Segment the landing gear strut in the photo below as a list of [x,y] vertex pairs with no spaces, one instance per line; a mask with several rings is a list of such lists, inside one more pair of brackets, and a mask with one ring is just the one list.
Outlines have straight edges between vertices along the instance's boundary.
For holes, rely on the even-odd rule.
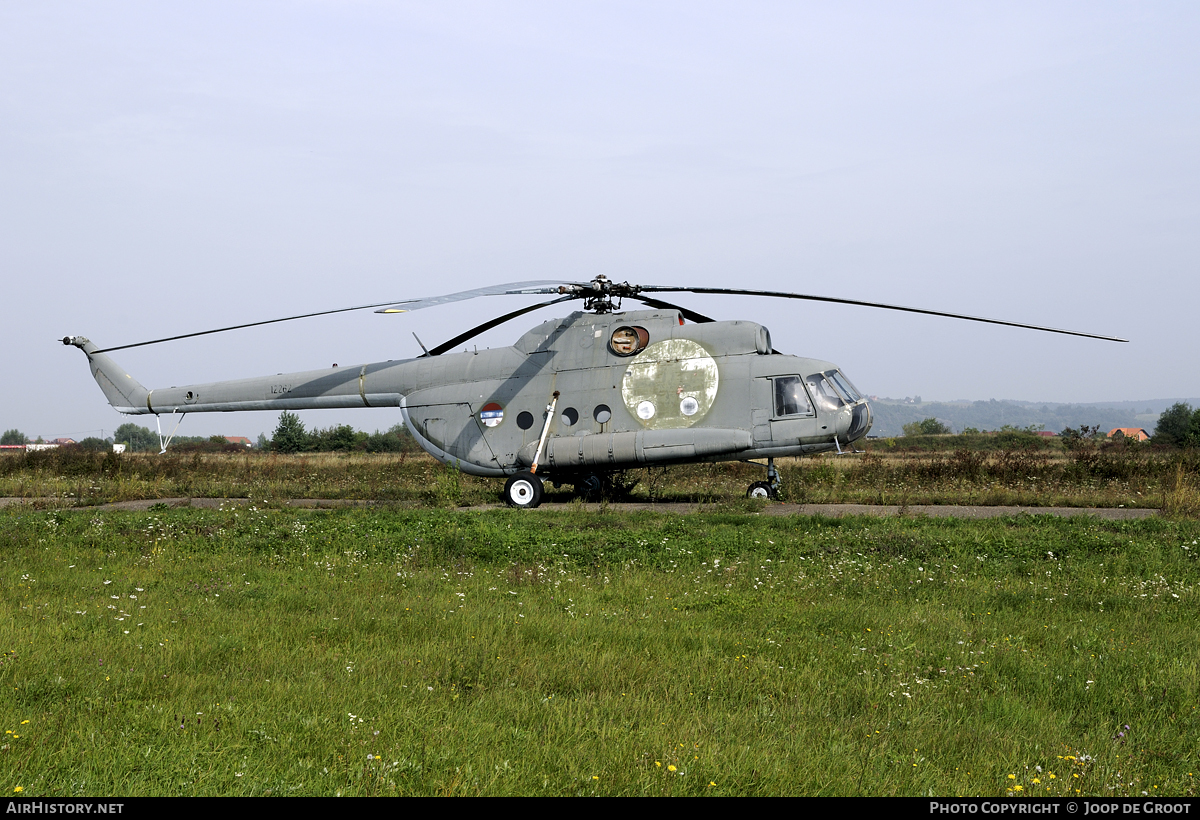
[[748,487],[747,498],[760,498],[766,500],[778,500],[780,481],[778,473],[775,467],[773,458],[767,458],[767,473],[768,481],[762,482],[755,482]]

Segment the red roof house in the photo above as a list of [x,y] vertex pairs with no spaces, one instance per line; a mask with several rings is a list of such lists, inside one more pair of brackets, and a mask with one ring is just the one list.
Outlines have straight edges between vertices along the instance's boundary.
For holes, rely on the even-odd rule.
[[1118,432],[1127,438],[1133,438],[1137,441],[1145,441],[1150,438],[1149,434],[1142,428],[1115,428],[1107,434],[1108,438],[1113,438]]

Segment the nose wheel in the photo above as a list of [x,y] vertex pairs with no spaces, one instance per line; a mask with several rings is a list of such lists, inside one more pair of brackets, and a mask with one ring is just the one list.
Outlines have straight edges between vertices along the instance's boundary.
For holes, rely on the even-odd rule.
[[532,509],[538,507],[541,503],[543,488],[541,479],[530,473],[518,473],[507,480],[504,490],[504,499],[507,504],[512,507]]
[[767,482],[755,482],[749,486],[747,493],[747,498],[756,498],[766,500],[775,500],[777,497],[777,491]]
[[777,500],[779,496],[780,481],[778,473],[775,467],[773,458],[768,458],[767,469],[768,481],[755,482],[750,485],[746,493],[747,498],[756,498],[766,500]]

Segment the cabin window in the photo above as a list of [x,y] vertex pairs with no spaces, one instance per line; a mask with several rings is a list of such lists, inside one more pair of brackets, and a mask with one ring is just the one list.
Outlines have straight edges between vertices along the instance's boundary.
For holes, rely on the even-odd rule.
[[577,410],[572,407],[568,407],[563,411],[561,416],[563,423],[567,426],[573,426],[578,422],[579,414]]
[[534,417],[529,411],[523,411],[518,414],[516,421],[519,428],[523,430],[528,430],[534,425]]
[[774,413],[775,417],[799,415],[813,415],[813,410],[802,380],[799,376],[788,376],[774,378]]
[[601,404],[595,407],[593,413],[593,417],[596,422],[603,424],[611,420],[612,416],[611,410],[607,405]]

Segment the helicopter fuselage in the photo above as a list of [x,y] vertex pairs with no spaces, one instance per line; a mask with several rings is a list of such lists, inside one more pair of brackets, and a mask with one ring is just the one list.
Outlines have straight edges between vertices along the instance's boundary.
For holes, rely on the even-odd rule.
[[773,352],[768,330],[753,322],[729,321],[684,324],[678,310],[646,310],[599,314],[579,312],[533,327],[512,346],[223,382],[146,390],[83,336],[63,339],[87,353],[95,377],[114,408],[126,414],[152,414],[399,406],[409,431],[430,454],[473,475],[504,477],[532,469],[556,479],[642,466],[809,455],[839,449],[867,434],[871,421],[868,403],[832,363]]

